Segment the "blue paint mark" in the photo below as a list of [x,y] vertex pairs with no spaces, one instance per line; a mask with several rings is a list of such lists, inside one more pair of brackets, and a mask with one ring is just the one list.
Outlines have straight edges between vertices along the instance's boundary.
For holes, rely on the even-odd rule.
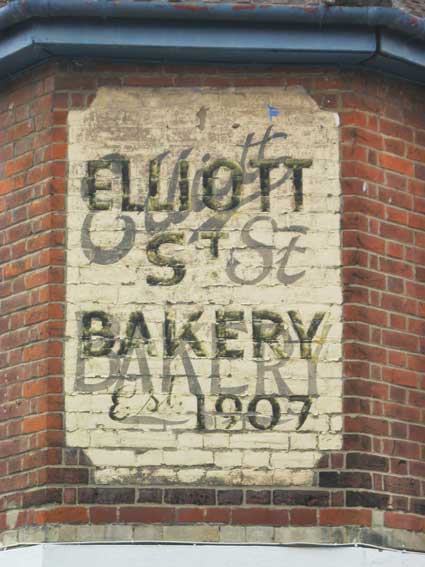
[[269,117],[271,121],[274,118],[272,117],[276,117],[280,115],[280,111],[275,107],[270,105],[268,105]]

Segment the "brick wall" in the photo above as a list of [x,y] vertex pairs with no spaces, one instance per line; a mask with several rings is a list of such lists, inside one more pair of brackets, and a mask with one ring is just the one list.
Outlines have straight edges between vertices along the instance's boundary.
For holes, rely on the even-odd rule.
[[[360,540],[391,545],[424,548],[412,533],[425,531],[424,428],[424,331],[425,249],[424,226],[425,194],[425,129],[423,88],[383,78],[354,73],[272,69],[259,73],[235,70],[173,67],[83,66],[77,68],[52,66],[30,74],[5,87],[1,97],[1,268],[2,272],[1,367],[1,490],[0,525],[7,541],[38,539],[188,539],[214,541],[242,540],[282,541],[299,540],[323,541]],[[311,487],[247,486],[181,486],[95,485],[93,468],[82,450],[64,447],[63,425],[64,261],[64,206],[67,111],[87,107],[103,85],[149,87],[172,86],[303,86],[322,107],[340,113],[344,307],[344,450],[322,456]]]
[[13,522],[21,522],[13,511],[52,501],[60,501],[60,491],[45,487],[50,474],[48,466],[61,464],[61,447],[63,439],[62,360],[64,301],[64,186],[66,129],[55,126],[60,123],[60,113],[54,113],[54,78],[52,69],[46,68],[34,74],[13,82],[3,89],[1,96],[1,179],[0,183],[1,203],[1,321],[0,356],[1,376],[1,487],[1,529],[7,528],[5,509],[11,511]]
[[385,525],[395,528],[403,525],[409,529],[423,529],[424,449],[423,407],[424,369],[424,248],[424,210],[423,129],[425,125],[421,108],[420,90],[395,82],[377,82],[367,79],[362,89],[341,95],[341,138],[344,161],[341,170],[343,178],[344,206],[343,268],[345,288],[344,332],[345,396],[345,468],[360,471],[353,474],[324,472],[320,476],[321,485],[347,486],[346,504],[375,506],[385,510]]

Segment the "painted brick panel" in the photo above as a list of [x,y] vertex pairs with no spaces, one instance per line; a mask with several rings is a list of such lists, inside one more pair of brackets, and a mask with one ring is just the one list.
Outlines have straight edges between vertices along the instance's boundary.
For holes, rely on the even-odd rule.
[[341,447],[341,305],[339,220],[338,137],[336,114],[323,110],[300,88],[277,92],[273,89],[195,89],[102,88],[86,111],[72,111],[69,116],[69,156],[67,285],[66,413],[67,444],[86,447],[88,457],[100,468],[95,477],[102,483],[134,477],[143,482],[258,484],[311,484],[314,465],[323,451]]

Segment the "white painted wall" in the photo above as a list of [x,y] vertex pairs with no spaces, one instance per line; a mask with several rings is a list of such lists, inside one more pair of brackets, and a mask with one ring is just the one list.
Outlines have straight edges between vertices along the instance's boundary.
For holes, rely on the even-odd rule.
[[45,544],[23,548],[7,549],[0,552],[0,567],[76,567],[114,567],[121,565],[132,567],[183,567],[200,565],[207,567],[305,567],[314,563],[314,567],[425,567],[425,554],[419,553],[350,546],[321,546],[299,547],[282,546],[232,545],[145,545],[133,544],[125,545],[113,544],[109,545],[67,544]]

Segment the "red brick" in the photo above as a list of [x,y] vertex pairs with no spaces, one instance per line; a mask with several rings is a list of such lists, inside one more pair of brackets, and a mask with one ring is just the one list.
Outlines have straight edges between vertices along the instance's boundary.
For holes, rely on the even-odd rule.
[[176,510],[176,521],[180,523],[192,523],[203,522],[205,515],[205,510],[202,508],[182,508]]
[[[344,231],[343,236],[343,243],[345,247],[353,247],[362,249],[374,252],[378,254],[384,254],[385,250],[385,241],[381,238],[373,236],[363,233],[355,231]],[[365,226],[367,226],[367,220],[365,217]],[[347,214],[343,216],[346,218]],[[360,227],[354,227],[357,228],[362,228]]]
[[407,222],[408,226],[414,229],[421,230],[423,229],[424,217],[425,216],[421,213],[422,214],[409,213]]
[[103,523],[107,524],[116,523],[118,518],[118,512],[117,508],[110,506],[111,507],[101,506],[96,506],[89,509],[89,513],[90,521],[94,524],[103,524]]
[[[404,142],[403,141],[392,138],[388,138],[384,139],[384,148],[386,152],[398,155],[399,156],[404,156],[406,151],[406,146]],[[410,156],[409,159],[411,159]]]
[[63,503],[66,504],[76,504],[77,499],[76,498],[76,489],[72,488],[65,488],[63,492]]
[[369,270],[366,270],[362,268],[345,268],[343,271],[343,280],[345,284],[354,285],[366,285],[373,288],[380,289],[385,289],[386,285],[386,278],[383,274]]
[[418,376],[414,372],[401,369],[402,368],[383,368],[383,379],[386,381],[403,386],[412,387],[418,387]]
[[328,525],[339,526],[348,525],[371,526],[372,518],[372,510],[344,509],[323,509],[319,511],[319,521],[320,525]]
[[412,476],[425,477],[425,462],[411,462],[409,463],[410,473]]
[[393,155],[387,154],[380,154],[380,165],[384,168],[392,170],[404,175],[410,176],[414,176],[414,164],[410,161]]
[[317,524],[317,510],[312,508],[295,508],[290,510],[290,525],[302,525],[309,526]]
[[416,443],[408,442],[403,440],[391,439],[384,439],[383,444],[382,453],[387,454],[392,456],[396,455],[400,457],[411,459],[418,459],[420,455],[420,446]]
[[36,524],[53,524],[57,523],[62,524],[66,523],[69,524],[83,524],[88,522],[88,510],[82,507],[70,506],[65,506],[47,510],[43,510],[36,513]]
[[379,348],[375,346],[357,343],[348,343],[343,346],[344,356],[346,359],[363,360],[375,363],[385,363],[387,358],[387,352],[385,349]]
[[205,522],[212,523],[221,523],[226,524],[230,523],[231,513],[231,508],[205,508]]
[[62,416],[59,414],[43,414],[45,415],[29,417],[29,416],[24,419],[23,426],[23,432],[27,433],[44,430],[45,429],[60,429],[62,426]]
[[382,340],[383,344],[394,348],[403,349],[409,351],[417,352],[419,347],[419,341],[418,337],[404,333],[397,332],[391,331],[383,331],[382,336]]
[[20,172],[28,169],[32,166],[33,162],[33,153],[28,153],[6,163],[5,168],[5,175],[8,177],[15,175]]
[[381,419],[376,419],[363,416],[353,417],[346,416],[344,421],[346,431],[357,433],[366,433],[380,435],[388,435],[388,423]]
[[393,240],[406,243],[413,243],[413,234],[411,230],[394,224],[381,223],[381,229],[380,234],[384,237]]
[[[175,79],[172,77],[166,77],[150,76],[152,77],[143,76],[137,75],[139,76],[128,76],[124,78],[123,83],[124,86],[132,86],[155,87],[169,87],[175,85]],[[195,77],[191,78],[186,78],[186,80],[182,76],[179,80],[179,86],[199,86],[199,78]]]
[[132,523],[171,523],[175,521],[175,508],[165,507],[139,507],[135,506],[133,507],[121,507],[119,511],[119,519],[121,522]]
[[341,128],[342,142],[350,141],[354,144],[359,144],[379,150],[383,148],[383,140],[382,136],[376,133],[366,129],[358,127],[353,127],[347,126]]
[[425,300],[425,285],[418,284],[410,282],[406,282],[406,291],[409,296],[412,297],[422,300]]
[[420,413],[418,409],[405,406],[397,404],[384,404],[384,416],[389,417],[403,421],[420,422]]
[[344,306],[344,321],[360,321],[371,324],[385,327],[387,325],[388,315],[386,311],[382,310],[374,309],[373,307],[361,305],[348,305],[350,304]]
[[342,98],[342,103],[345,108],[353,108],[367,112],[372,112],[376,113],[381,110],[380,103],[376,97],[362,95],[352,92],[347,93],[343,93]]
[[421,443],[425,444],[425,426],[413,425],[412,423],[409,428],[409,439],[412,441],[417,441]]
[[[86,484],[88,481],[88,469],[83,467],[49,467],[41,472],[44,481],[53,484],[63,484],[67,485],[78,484]],[[56,442],[56,439],[51,437],[47,439],[49,443]]]
[[409,394],[409,404],[419,407],[425,408],[425,392],[415,391],[410,391]]
[[289,524],[289,513],[287,510],[266,508],[233,508],[231,523],[237,525],[272,525],[276,526],[287,525]]
[[417,302],[414,300],[393,294],[387,294],[383,293],[382,296],[381,307],[390,311],[407,314],[417,315]]
[[408,358],[408,362],[407,364],[408,368],[414,370],[418,372],[422,372],[425,371],[425,357],[422,355],[410,355],[409,353]]
[[405,514],[401,514],[393,512],[385,512],[384,517],[384,525],[387,527],[397,529],[403,529],[413,531],[425,531],[425,520],[423,517]]
[[392,137],[401,139],[409,142],[413,141],[413,131],[410,127],[391,121],[385,119],[381,119],[380,124],[380,128],[382,133]]
[[341,173],[345,178],[353,177],[357,177],[361,179],[366,181],[370,181],[376,183],[384,183],[384,174],[382,170],[376,167],[371,166],[360,162],[342,162],[341,167]]
[[345,111],[340,114],[341,124],[343,127],[348,126],[355,126],[363,128],[367,127],[367,117],[363,112],[359,111]]
[[367,157],[367,149],[361,146],[352,144],[348,145],[344,144],[341,148],[342,152],[340,157],[345,160],[349,160],[366,161]]

